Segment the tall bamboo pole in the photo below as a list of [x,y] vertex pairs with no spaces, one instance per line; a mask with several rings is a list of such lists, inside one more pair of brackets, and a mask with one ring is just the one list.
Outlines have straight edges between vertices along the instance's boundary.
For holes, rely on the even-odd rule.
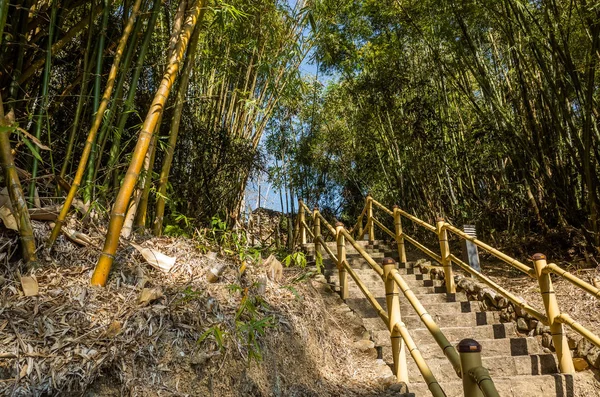
[[[48,104],[48,92],[49,86],[52,51],[52,43],[54,38],[54,34],[56,22],[58,7],[55,0],[52,4],[46,56],[46,60],[44,69],[42,85],[41,89],[42,103],[39,109],[39,113],[37,117],[35,135],[38,140],[40,139],[44,122],[44,115],[46,112]],[[37,156],[33,156],[32,175],[29,190],[29,199],[30,203],[33,203],[36,189],[36,182],[38,167],[38,160]]]
[[15,128],[11,125],[15,122],[9,117],[5,117],[3,104],[1,94],[0,95],[0,160],[4,173],[5,182],[9,195],[12,206],[16,213],[24,261],[30,266],[33,267],[37,266],[37,261],[35,243],[26,201],[14,163],[10,145],[10,134]]
[[103,251],[100,257],[91,280],[91,285],[105,286],[118,246],[120,232],[123,225],[125,213],[130,199],[138,179],[146,154],[150,145],[156,124],[161,115],[179,70],[181,61],[187,48],[190,37],[199,18],[201,10],[201,0],[195,0],[176,46],[173,56],[170,60],[166,71],[145,120],[132,156],[132,159],[113,207]]
[[[188,53],[186,57],[177,94],[175,107],[171,121],[170,132],[167,149],[161,170],[156,201],[155,220],[153,226],[153,234],[159,237],[162,233],[162,229],[164,214],[166,193],[169,175],[173,159],[175,148],[177,142],[181,118],[189,81],[193,68],[196,50],[199,39],[200,30],[198,25],[190,41]],[[202,0],[202,10],[205,10],[206,0]],[[203,20],[204,11],[201,11],[199,20]]]
[[78,189],[81,183],[97,132],[102,122],[103,115],[107,108],[111,96],[120,62],[129,36],[132,32],[134,23],[139,11],[142,0],[136,0],[130,17],[119,42],[113,63],[109,74],[106,88],[91,128],[89,132],[76,174],[64,204],[58,217],[47,244],[51,248],[59,234]]
[[118,187],[118,176],[119,174],[115,168],[119,157],[119,153],[121,149],[121,138],[129,116],[135,109],[134,105],[135,95],[138,83],[144,63],[145,57],[148,51],[154,29],[160,12],[161,0],[155,0],[152,11],[152,15],[149,20],[143,41],[141,46],[136,64],[130,83],[129,91],[126,99],[115,130],[112,145],[109,152],[108,168],[108,176],[105,182],[105,186],[112,182],[114,188]]

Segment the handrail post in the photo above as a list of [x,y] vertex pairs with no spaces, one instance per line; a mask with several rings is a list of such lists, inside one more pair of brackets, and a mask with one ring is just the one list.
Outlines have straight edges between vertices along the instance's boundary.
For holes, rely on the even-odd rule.
[[320,223],[319,212],[318,207],[315,206],[313,210],[313,226],[314,242],[315,258],[317,258],[320,251],[318,237],[321,236],[321,228]]
[[440,217],[436,219],[436,227],[439,240],[441,257],[442,261],[442,265],[444,270],[446,289],[446,293],[456,293],[456,288],[455,284],[452,270],[452,266],[450,258],[450,250],[447,233],[446,229],[444,228],[445,222],[444,218]]
[[305,212],[302,200],[299,200],[299,228],[301,240],[301,244],[304,245],[306,244],[306,231],[304,226],[305,220]]
[[342,231],[344,227],[343,223],[337,221],[336,225],[337,257],[338,261],[337,265],[339,277],[340,293],[342,300],[346,300],[348,296],[348,289],[347,272],[343,264],[346,259],[345,237]]
[[368,193],[367,198],[367,226],[369,233],[369,242],[374,242],[375,238],[374,234],[373,217],[373,206],[371,193]]
[[405,345],[399,330],[399,325],[401,321],[399,294],[399,288],[393,277],[394,272],[397,272],[396,263],[393,258],[385,257],[382,262],[383,266],[386,296],[386,304],[388,312],[389,324],[389,329],[391,336],[391,340],[394,369],[394,374],[399,382],[403,382],[408,383],[408,375],[406,361],[406,352]]
[[479,343],[472,339],[463,339],[458,345],[458,351],[460,354],[461,368],[464,396],[467,397],[484,397],[476,381],[470,375],[470,371],[474,369],[482,366],[481,351],[482,349]]
[[404,236],[402,228],[401,218],[401,214],[398,206],[394,204],[393,211],[394,215],[395,233],[396,237],[397,247],[399,258],[400,263],[405,264],[407,261],[405,249]]
[[559,363],[559,368],[562,374],[572,374],[575,372],[571,354],[568,344],[567,337],[564,331],[562,323],[555,320],[561,315],[549,273],[544,271],[547,266],[546,257],[544,254],[536,253],[533,257],[535,269],[547,316],[554,345]]

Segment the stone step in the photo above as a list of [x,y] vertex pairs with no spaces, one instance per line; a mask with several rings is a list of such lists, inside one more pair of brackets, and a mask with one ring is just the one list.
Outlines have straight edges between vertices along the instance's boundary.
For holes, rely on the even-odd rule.
[[[587,394],[578,394],[574,388],[574,384],[579,384],[578,379],[584,377],[579,374],[572,375],[555,374],[551,375],[525,376],[496,377],[492,379],[500,396],[505,397],[540,397],[544,396],[569,397],[583,397]],[[447,397],[464,397],[462,382],[459,378],[451,381],[439,382]],[[422,382],[418,383],[414,382],[409,384],[409,391],[413,393],[418,397],[431,395],[427,385]],[[419,380],[423,379],[419,374]]]
[[[531,354],[542,354],[542,350],[540,340],[535,337],[517,337],[515,338],[489,339],[484,339],[478,340],[482,347],[482,357],[513,356],[527,356]],[[422,344],[417,347],[426,360],[433,359],[445,359],[444,353],[436,343]],[[390,364],[393,360],[390,346],[389,344],[383,347],[382,351],[384,360]]]
[[[441,327],[442,332],[451,343],[456,344],[462,339],[469,338],[477,340],[490,339],[498,339],[518,337],[514,323],[505,323],[468,327]],[[427,328],[414,328],[409,330],[409,333],[418,347],[420,344],[431,344],[436,342]],[[386,330],[381,331],[376,331],[372,333],[372,338],[376,346],[390,346],[390,333]]]
[[[445,313],[431,315],[438,326],[443,327],[448,327],[465,326],[467,327],[485,325],[490,325],[499,323],[499,312],[472,312],[468,313]],[[408,315],[402,316],[402,320],[405,324],[409,331],[416,328],[422,328],[424,325],[419,316],[414,313]],[[363,318],[363,322],[367,330],[383,330],[387,329],[381,318]]]
[[[462,302],[432,303],[424,306],[428,313],[432,315],[448,313],[464,313],[481,311],[482,307],[481,302],[475,301],[464,301]],[[349,298],[345,301],[351,309],[357,313],[357,315],[363,318],[372,318],[379,317],[366,298],[362,297],[363,298]],[[415,315],[416,312],[412,306],[408,304],[401,304],[400,307],[401,315],[406,316]],[[377,299],[378,303],[385,309],[385,298]]]
[[[525,375],[545,375],[558,373],[557,362],[555,356],[551,354],[534,354],[536,355],[483,357],[482,364],[489,371],[492,378],[501,377]],[[432,371],[438,382],[457,379],[457,375],[447,359],[444,358],[440,359],[426,359],[425,361]],[[407,363],[409,378],[417,378],[420,374],[419,370],[414,361],[410,358]]]

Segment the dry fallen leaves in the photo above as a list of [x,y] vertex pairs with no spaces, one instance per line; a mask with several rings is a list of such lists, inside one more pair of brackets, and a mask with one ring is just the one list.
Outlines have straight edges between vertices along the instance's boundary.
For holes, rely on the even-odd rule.
[[159,251],[150,248],[142,247],[134,243],[130,243],[135,249],[139,251],[147,262],[152,266],[160,270],[165,272],[169,272],[173,267],[176,261],[176,257],[171,257],[166,255]]
[[35,277],[24,276],[22,277],[21,278],[21,285],[25,296],[37,296],[39,292],[39,288],[38,283]]

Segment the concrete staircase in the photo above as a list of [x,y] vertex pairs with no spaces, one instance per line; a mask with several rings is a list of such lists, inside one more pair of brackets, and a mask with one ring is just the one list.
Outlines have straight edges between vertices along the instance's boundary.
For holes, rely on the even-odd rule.
[[[479,301],[468,301],[465,293],[447,294],[442,281],[431,279],[413,266],[413,262],[399,265],[399,272],[413,290],[423,305],[442,329],[449,341],[455,345],[464,338],[472,338],[481,343],[483,364],[489,371],[501,396],[527,397],[540,396],[564,397],[598,395],[592,373],[580,373],[573,375],[563,375],[558,372],[556,356],[542,348],[540,341],[534,337],[528,337],[518,334],[514,323],[501,323],[497,312],[483,311]],[[401,292],[400,294],[401,316],[413,339],[448,397],[463,397],[462,382],[454,372],[451,365]],[[389,366],[392,362],[389,331],[349,275],[349,292],[346,304],[363,319],[364,326],[371,336],[379,355]],[[353,247],[347,244],[347,260],[384,309],[386,308],[384,284],[381,278],[367,263]],[[410,382],[409,391],[418,397],[431,395],[412,357],[407,353],[408,370]],[[380,263],[385,256],[397,258],[396,247],[379,240],[371,244],[360,241],[373,259]],[[335,266],[323,251],[326,278],[339,291],[338,274]],[[314,244],[306,244],[305,249],[309,258],[314,257]],[[336,243],[327,243],[332,251],[336,254]]]

